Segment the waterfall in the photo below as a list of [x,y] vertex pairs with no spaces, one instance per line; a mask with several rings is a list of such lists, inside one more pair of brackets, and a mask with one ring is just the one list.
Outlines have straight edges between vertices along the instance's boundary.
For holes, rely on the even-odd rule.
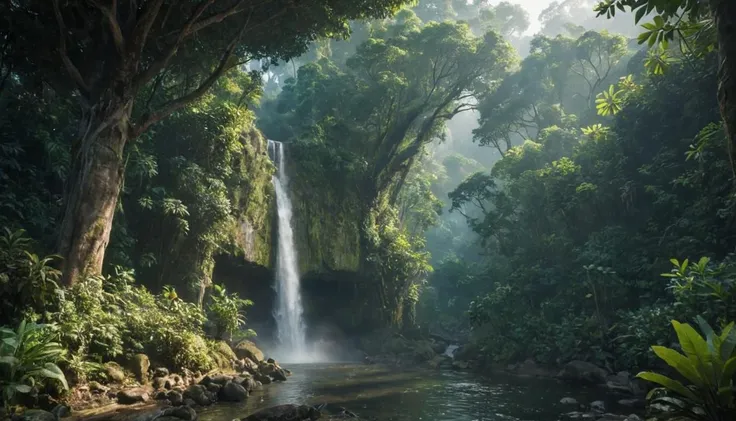
[[303,315],[297,257],[292,226],[292,206],[288,191],[288,181],[285,169],[285,157],[283,144],[279,142],[268,140],[268,152],[277,169],[276,174],[271,178],[275,192],[278,218],[277,256],[275,278],[275,286],[277,298],[275,315],[280,352],[278,356],[281,360],[292,363],[305,362],[311,358],[306,349],[305,326],[302,315]]

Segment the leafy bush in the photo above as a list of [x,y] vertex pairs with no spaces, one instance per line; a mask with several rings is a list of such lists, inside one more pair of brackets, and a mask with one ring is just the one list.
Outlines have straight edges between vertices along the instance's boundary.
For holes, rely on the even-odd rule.
[[734,374],[736,374],[736,333],[733,329],[734,323],[727,324],[720,334],[716,334],[707,322],[699,316],[698,321],[705,338],[696,332],[694,328],[688,324],[683,324],[673,320],[672,324],[678,337],[683,354],[672,349],[660,346],[652,346],[653,352],[691,384],[687,386],[679,381],[658,373],[650,372],[639,373],[638,377],[662,385],[666,392],[676,395],[677,399],[662,394],[663,388],[655,389],[649,394],[650,402],[663,404],[695,420],[712,421],[724,421],[736,419],[736,390],[734,386]]
[[249,300],[239,298],[237,293],[228,294],[224,287],[218,285],[213,285],[213,290],[208,308],[208,316],[215,329],[215,337],[218,339],[224,339],[226,335],[231,339],[234,332],[246,322],[245,315],[243,311],[246,307],[250,306],[254,303]]
[[64,350],[60,344],[52,340],[53,334],[48,325],[29,323],[23,320],[15,331],[7,328],[0,328],[0,364],[2,375],[0,379],[4,401],[6,405],[12,403],[18,393],[26,394],[31,392],[36,385],[51,380],[58,382],[64,389],[68,389],[66,378],[62,372],[56,364],[62,357]]

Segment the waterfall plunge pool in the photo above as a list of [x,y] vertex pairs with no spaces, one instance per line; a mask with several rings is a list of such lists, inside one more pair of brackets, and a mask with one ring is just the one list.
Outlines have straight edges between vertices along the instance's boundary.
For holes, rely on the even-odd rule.
[[[289,365],[294,374],[286,382],[267,385],[258,389],[244,402],[234,404],[222,403],[203,409],[199,414],[199,421],[215,421],[240,419],[261,409],[282,404],[305,404],[312,405],[327,404],[326,410],[331,412],[340,407],[344,407],[364,420],[396,421],[552,421],[560,419],[560,414],[577,409],[559,403],[563,397],[573,397],[582,403],[608,399],[600,390],[580,390],[550,379],[522,378],[506,375],[483,377],[466,372],[414,369],[402,369],[372,365],[326,363]],[[616,410],[614,399],[606,402],[608,409]]]

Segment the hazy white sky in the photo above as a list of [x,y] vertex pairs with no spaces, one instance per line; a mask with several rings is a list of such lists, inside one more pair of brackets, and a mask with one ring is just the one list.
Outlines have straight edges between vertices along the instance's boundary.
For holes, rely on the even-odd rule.
[[[537,19],[541,11],[545,9],[553,0],[505,0],[511,3],[519,4],[526,9],[529,13],[531,22],[530,33],[536,33],[540,29],[540,25]],[[493,0],[492,3],[494,5],[499,3],[504,0]]]

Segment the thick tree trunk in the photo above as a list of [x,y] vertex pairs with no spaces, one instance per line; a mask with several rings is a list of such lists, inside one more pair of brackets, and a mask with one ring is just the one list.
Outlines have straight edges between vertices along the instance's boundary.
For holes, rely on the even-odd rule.
[[73,285],[76,281],[85,276],[101,273],[105,251],[108,246],[113,218],[123,181],[123,151],[129,135],[129,121],[132,101],[112,100],[97,107],[92,107],[83,120],[83,127],[79,142],[73,149],[73,167],[68,180],[65,201],[65,211],[60,232],[59,250],[63,260],[63,276],[62,280],[65,285]]
[[724,121],[728,142],[729,152],[732,168],[736,175],[736,0],[710,0],[711,7],[717,32],[719,51],[718,88],[718,98],[721,114]]

